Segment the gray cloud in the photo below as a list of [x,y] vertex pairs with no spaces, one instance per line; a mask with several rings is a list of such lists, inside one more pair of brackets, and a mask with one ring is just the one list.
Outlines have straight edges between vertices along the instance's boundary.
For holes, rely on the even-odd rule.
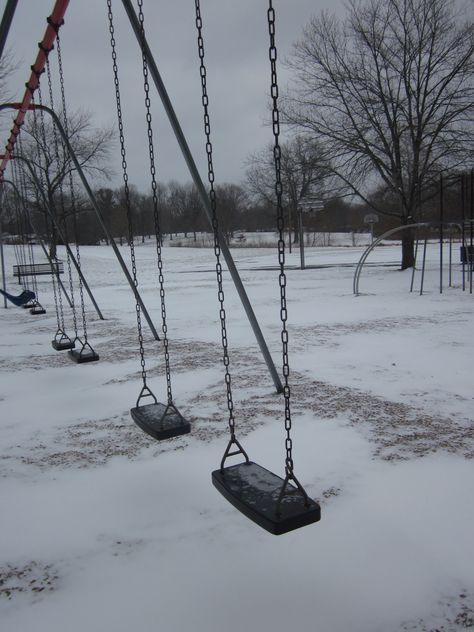
[[[266,124],[270,76],[266,16],[267,3],[253,0],[203,0],[200,7],[203,18],[216,181],[238,182],[244,177],[244,159],[271,139],[271,130]],[[166,1],[148,0],[144,6],[148,41],[201,174],[205,180],[206,169],[194,10],[194,3],[182,0]],[[106,2],[94,0],[71,0],[66,15],[65,24],[60,31],[68,107],[90,109],[97,125],[111,125],[116,119]],[[148,189],[146,132],[144,122],[143,89],[140,53],[121,3],[115,0],[114,9],[130,181],[142,189]],[[30,68],[37,54],[37,46],[46,28],[45,18],[52,11],[53,1],[20,0],[7,43],[19,65],[10,83],[15,99],[21,99]],[[284,60],[310,17],[324,8],[340,8],[342,1],[284,0],[275,3],[279,60]],[[191,179],[156,93],[152,90],[152,105],[158,176],[161,181],[173,179],[183,182]],[[114,166],[116,173],[113,184],[120,184],[120,154],[116,148]],[[4,147],[12,118],[1,120]],[[287,80],[286,71],[279,65],[279,77],[283,86]],[[55,98],[59,105],[58,85],[56,81]],[[52,67],[57,66],[54,52],[51,57]]]

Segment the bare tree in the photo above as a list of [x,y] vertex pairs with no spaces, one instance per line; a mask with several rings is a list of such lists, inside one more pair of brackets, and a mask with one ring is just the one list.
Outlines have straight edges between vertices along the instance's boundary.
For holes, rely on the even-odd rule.
[[[28,188],[33,199],[37,199],[40,211],[47,217],[46,203],[58,222],[66,226],[67,217],[73,212],[79,211],[80,208],[73,209],[71,204],[64,203],[74,192],[70,190],[70,178],[76,170],[75,166],[52,122],[48,120],[43,120],[38,116],[28,118],[22,131],[21,144],[21,152],[33,167],[42,186],[41,195],[36,189],[36,184],[28,169],[25,172],[29,184]],[[113,128],[95,128],[90,113],[82,110],[69,112],[67,121],[68,139],[74,151],[83,172],[92,179],[108,179],[111,174],[108,161],[113,141]],[[54,230],[50,240],[51,255],[55,256],[56,240]]]
[[234,232],[239,226],[239,221],[241,221],[243,211],[245,210],[247,201],[245,191],[242,186],[229,183],[224,183],[216,186],[217,213],[218,215],[219,226],[223,233],[227,243],[233,238]]
[[[302,200],[307,197],[324,199],[330,173],[329,162],[319,142],[302,135],[297,135],[292,140],[281,144],[281,176],[283,188],[283,205],[287,209],[289,230],[292,230],[298,207]],[[275,170],[273,154],[273,145],[270,144],[258,153],[253,155],[247,160],[248,168],[246,175],[249,192],[255,196],[259,202],[275,204]],[[296,242],[298,233],[296,227],[294,233]]]
[[194,241],[196,241],[196,231],[203,229],[203,207],[197,190],[194,184],[190,183],[182,184],[172,180],[168,185],[168,203],[174,228],[183,232],[186,238],[189,232],[193,232]]
[[[340,19],[325,12],[308,24],[300,41],[296,43],[288,65],[294,70],[294,87],[287,95],[283,108],[285,120],[310,133],[324,143],[331,156],[333,170],[351,192],[370,204],[369,189],[382,185],[399,200],[396,212],[377,206],[377,212],[398,215],[401,224],[408,224],[417,219],[417,210],[425,193],[443,170],[470,165],[473,157],[474,135],[472,120],[474,112],[474,24],[465,7],[455,0],[349,0],[347,17]],[[413,266],[413,240],[407,233],[402,246],[402,268]]]

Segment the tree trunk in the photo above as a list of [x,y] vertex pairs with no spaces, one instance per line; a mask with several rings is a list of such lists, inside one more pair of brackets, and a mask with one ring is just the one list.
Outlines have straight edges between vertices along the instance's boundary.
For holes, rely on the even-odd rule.
[[415,262],[414,259],[414,234],[412,229],[403,231],[402,236],[402,256],[401,269],[404,270],[413,267]]
[[57,258],[57,236],[54,224],[51,223],[51,232],[50,236],[49,253],[50,258],[54,260]]

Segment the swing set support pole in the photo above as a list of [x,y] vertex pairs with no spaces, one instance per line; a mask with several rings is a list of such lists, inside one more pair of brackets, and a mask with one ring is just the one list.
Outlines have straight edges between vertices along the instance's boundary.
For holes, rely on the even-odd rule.
[[7,0],[4,11],[2,19],[0,26],[0,59],[1,59],[10,28],[15,12],[18,0]]
[[52,49],[57,36],[57,32],[64,21],[64,17],[70,0],[56,0],[52,13],[49,17],[48,24],[42,40],[39,46],[39,50],[35,62],[31,68],[31,73],[22,101],[16,108],[18,112],[12,127],[10,137],[7,143],[4,156],[0,165],[0,180],[2,180],[5,169],[12,154],[17,137],[23,124],[26,113],[30,108],[34,93],[39,84],[39,78],[45,67],[48,55]]
[[[205,213],[210,224],[212,227],[212,210],[208,193],[204,185],[166,89],[159,72],[153,55],[146,40],[143,36],[141,27],[133,6],[130,0],[121,0],[139,45],[143,50],[149,70],[178,143],[204,208]],[[278,393],[283,392],[283,387],[279,376],[242,281],[222,232],[218,230],[218,238],[221,251],[253,331]]]

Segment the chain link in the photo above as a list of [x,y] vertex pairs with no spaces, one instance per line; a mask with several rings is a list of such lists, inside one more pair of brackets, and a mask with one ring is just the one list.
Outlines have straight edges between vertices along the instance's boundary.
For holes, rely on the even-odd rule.
[[[14,180],[17,184],[19,192],[18,202],[15,208],[16,214],[16,231],[21,236],[20,245],[18,249],[18,261],[22,266],[27,264],[25,248],[26,242],[26,231],[24,225],[23,211],[24,203],[24,194],[22,191],[22,185],[20,179],[20,164],[13,160],[13,166]],[[22,282],[22,284],[25,289],[29,289],[29,279],[27,276]]]
[[[20,188],[22,197],[22,203],[24,218],[24,222],[25,234],[29,233],[31,228],[30,212],[27,191],[26,180],[25,165],[21,162],[19,165]],[[34,254],[33,247],[29,239],[27,239],[27,251],[30,265],[34,265]],[[38,285],[36,276],[33,274],[32,281],[32,288],[36,298],[34,301],[34,305],[39,304],[38,297]],[[22,136],[20,135],[18,140],[19,144],[20,155],[24,155]]]
[[[58,303],[55,304],[59,307],[58,323],[60,319],[61,325],[57,327],[59,331],[60,329],[64,334],[65,330],[64,312],[61,290],[58,287]],[[57,133],[56,127],[54,124],[52,127],[54,146],[58,172],[60,171],[60,160],[59,155]],[[49,57],[46,58],[47,67],[49,92],[51,107],[54,111],[52,88],[49,61]],[[62,182],[60,178],[59,183],[59,190],[61,207],[64,213],[64,196]],[[51,223],[52,230],[51,235],[53,240],[55,240],[55,232],[53,224]],[[67,222],[64,222],[64,228],[66,240],[67,242]],[[53,288],[55,288],[56,278],[53,271],[52,273],[53,283]],[[41,95],[40,88],[38,85],[38,90],[40,102],[41,104]],[[34,120],[36,126],[36,110]],[[69,254],[68,256],[68,262],[70,267]],[[50,209],[53,214],[55,209]],[[39,114],[43,115],[42,110]]]
[[[24,232],[21,221],[22,194],[20,188],[19,171],[19,167],[15,160],[12,163],[13,178],[17,186],[19,193],[18,197],[15,198],[16,202],[14,207],[15,215],[15,230],[20,237],[20,243],[15,246],[16,259],[18,264],[23,265],[27,264],[24,255]],[[22,285],[26,288],[25,281],[22,281]],[[26,282],[28,281],[28,277],[25,278]]]
[[[57,33],[56,41],[57,47],[57,55],[60,84],[62,108],[65,134],[69,138],[68,120],[65,96],[64,80],[64,76],[62,64],[61,45],[59,33]],[[71,200],[76,256],[78,270],[81,270],[81,258],[79,244],[77,221],[77,207],[74,188],[72,170],[69,170],[69,185]],[[88,345],[87,326],[87,321],[85,311],[85,307],[83,281],[79,273],[79,289],[84,338],[83,345]],[[67,151],[63,143],[63,155]]]
[[280,125],[278,103],[278,88],[276,63],[277,59],[277,51],[275,43],[275,13],[271,0],[269,0],[269,7],[267,13],[269,38],[270,36],[269,56],[271,68],[272,127],[274,139],[274,147],[273,152],[275,168],[275,189],[277,204],[277,227],[279,235],[278,244],[278,260],[280,268],[279,280],[280,294],[280,315],[282,326],[281,336],[282,348],[282,367],[284,382],[283,392],[285,404],[285,424],[286,434],[285,443],[286,457],[285,461],[287,477],[291,477],[293,473],[293,461],[292,454],[290,392],[289,377],[290,371],[289,366],[288,347],[286,281],[285,264],[284,219],[283,213],[282,194],[283,189],[281,175],[281,148],[279,143]]
[[[78,332],[75,295],[73,281],[71,259],[69,250],[66,246],[66,257],[68,273],[68,278],[70,294],[74,333],[76,339],[78,339]],[[42,138],[43,146],[47,147],[45,122],[44,117],[44,111],[39,109],[40,126],[40,130]],[[41,165],[42,159],[40,147],[40,143],[38,143],[38,158],[40,166],[40,178],[42,190],[45,191],[44,174]],[[43,104],[42,94],[40,84],[38,87],[39,105]],[[53,222],[51,227],[52,233],[52,237],[54,240],[55,227]],[[67,231],[65,235],[67,240]],[[54,109],[53,103],[51,106]]]
[[[15,181],[17,184],[20,194],[18,200],[18,204],[16,208],[17,212],[17,218],[18,234],[21,235],[21,247],[19,250],[19,256],[20,264],[27,265],[27,232],[26,223],[25,200],[25,192],[23,184],[23,178],[24,173],[21,168],[21,164],[14,163]],[[26,289],[30,289],[30,282],[27,277],[23,283],[23,284]]]
[[[18,235],[21,235],[19,220],[20,199],[20,195],[14,196],[12,204],[13,208],[13,218],[15,229]],[[14,250],[16,263],[20,265],[23,263],[22,258],[20,244],[20,240],[17,241],[19,242],[14,244]],[[17,169],[15,165],[15,159],[12,162],[12,178],[16,185],[17,182]]]
[[138,17],[140,25],[140,40],[142,55],[142,62],[146,115],[147,133],[148,141],[152,196],[157,258],[158,276],[159,281],[164,354],[168,404],[172,404],[171,370],[170,367],[169,344],[167,334],[167,327],[166,308],[162,256],[161,241],[162,237],[159,216],[155,160],[152,123],[149,78],[147,57],[145,50],[145,35],[143,5],[143,0],[137,0],[139,11]]
[[[57,332],[64,331],[64,313],[61,293],[58,281],[54,273],[53,267],[51,267],[51,275],[53,287],[53,291],[57,323]],[[45,190],[42,169],[42,162],[40,138],[40,130],[38,129],[37,110],[33,109],[33,136],[36,140],[36,147],[40,174],[39,179],[41,186],[41,191]],[[52,224],[49,220],[46,208],[44,212],[45,219],[46,235],[50,234],[53,238],[53,229]],[[38,187],[34,187],[36,203],[40,210],[43,205],[40,198]],[[38,84],[38,92],[41,102],[41,94],[40,87]],[[35,100],[33,96],[33,102]],[[33,167],[34,170],[34,162]]]
[[[129,236],[130,256],[131,260],[133,284],[136,292],[138,285],[136,262],[133,233],[130,190],[128,180],[128,176],[123,121],[117,59],[115,33],[111,0],[107,0],[110,40],[115,92],[121,157],[122,173],[124,185],[125,202]],[[141,308],[137,299],[135,304],[139,347],[141,370],[141,374],[144,388],[147,388],[146,380],[147,376],[146,372],[145,357],[141,318]]]
[[209,195],[212,214],[212,223],[214,238],[214,252],[216,259],[216,272],[218,288],[219,314],[221,326],[221,335],[223,354],[223,361],[225,369],[225,381],[229,419],[228,423],[232,441],[235,439],[235,424],[231,377],[229,369],[229,363],[228,342],[226,326],[226,314],[224,306],[224,296],[221,257],[221,251],[219,241],[219,231],[216,196],[214,185],[214,174],[212,150],[210,120],[208,107],[209,103],[207,91],[207,73],[204,61],[204,42],[202,34],[202,21],[199,0],[195,0],[197,37],[200,65],[200,73],[202,92],[202,103],[204,111],[204,128],[206,139],[206,152],[208,168],[208,180],[210,187]]

